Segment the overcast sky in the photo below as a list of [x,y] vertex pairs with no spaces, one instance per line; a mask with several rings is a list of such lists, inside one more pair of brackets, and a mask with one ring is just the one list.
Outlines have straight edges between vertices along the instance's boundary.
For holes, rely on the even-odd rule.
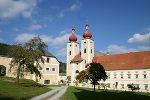
[[78,37],[78,43],[82,39],[82,35],[85,31],[85,25],[88,16],[89,31],[93,34],[93,38],[95,43],[95,50],[103,52],[108,52],[109,50],[110,54],[115,54],[131,52],[144,51],[150,50],[150,0],[0,0],[0,42],[9,44],[22,43],[27,41],[35,36],[40,36],[43,40],[48,46],[48,50],[60,60],[65,62],[66,58],[66,43],[69,41],[68,38],[70,36],[72,27],[75,26],[75,32]]

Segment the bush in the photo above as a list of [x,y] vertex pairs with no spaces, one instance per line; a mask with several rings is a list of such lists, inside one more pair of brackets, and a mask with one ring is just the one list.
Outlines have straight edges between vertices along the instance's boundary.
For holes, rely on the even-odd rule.
[[135,90],[139,90],[140,88],[135,84],[129,84],[127,85],[129,89],[130,88],[133,92]]

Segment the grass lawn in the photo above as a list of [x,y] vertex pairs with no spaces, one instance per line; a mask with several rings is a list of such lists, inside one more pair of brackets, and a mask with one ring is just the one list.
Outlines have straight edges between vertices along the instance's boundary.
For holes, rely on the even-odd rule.
[[127,92],[121,91],[109,90],[105,91],[101,90],[96,90],[96,93],[94,93],[92,88],[88,88],[72,87],[71,86],[69,87],[68,88],[66,92],[60,99],[61,100],[150,100],[150,93],[133,92]]
[[20,84],[19,86],[15,85],[15,80],[14,78],[6,77],[0,77],[0,100],[25,100],[41,94],[46,92],[50,90],[50,89],[42,87],[43,86],[31,80],[24,79],[20,79]]

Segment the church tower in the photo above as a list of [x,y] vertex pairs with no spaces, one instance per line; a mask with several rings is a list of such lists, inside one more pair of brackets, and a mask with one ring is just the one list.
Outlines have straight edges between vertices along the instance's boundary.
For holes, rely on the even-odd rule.
[[77,38],[75,34],[75,30],[73,26],[72,30],[72,34],[69,38],[69,42],[67,44],[67,76],[71,76],[71,82],[72,80],[72,75],[74,72],[73,71],[74,67],[71,63],[71,61],[79,52],[79,43],[77,43]]
[[[83,39],[81,41],[81,56],[84,60],[83,64],[84,66],[88,63],[91,63],[94,56],[94,42],[92,38],[91,40],[92,35],[90,31],[89,33],[89,26],[90,25],[86,24],[86,31],[87,32],[83,33]],[[84,67],[83,69],[85,69]]]

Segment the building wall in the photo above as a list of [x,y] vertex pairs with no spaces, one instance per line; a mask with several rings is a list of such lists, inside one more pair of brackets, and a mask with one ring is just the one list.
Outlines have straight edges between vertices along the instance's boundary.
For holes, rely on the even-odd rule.
[[[106,71],[108,76],[110,77],[103,83],[109,83],[110,84],[110,88],[107,89],[114,89],[125,90],[129,90],[127,86],[127,84],[133,84],[131,83],[139,85],[140,90],[138,91],[149,92],[150,92],[150,69],[135,69],[131,70],[116,70]],[[118,82],[118,84],[116,87],[116,82]],[[147,84],[148,86],[147,90],[146,88],[145,90]],[[136,78],[136,75],[138,75],[138,78]],[[144,75],[146,75],[146,78],[144,78]],[[124,85],[124,88],[121,86]],[[120,76],[124,75],[123,76],[123,77]],[[102,83],[104,82],[100,82]]]
[[[22,78],[29,79],[34,80],[34,81],[38,80],[39,83],[44,84],[44,80],[50,80],[50,84],[58,84],[59,76],[59,63],[55,57],[48,57],[49,58],[49,62],[47,62],[47,57],[42,57],[45,59],[44,65],[43,63],[40,63],[40,67],[43,69],[41,71],[39,67],[39,71],[40,71],[42,75],[41,80],[40,78],[35,76],[35,74],[31,74],[29,71],[28,73],[24,72],[24,77]],[[10,65],[9,65],[11,61],[11,58],[5,57],[0,57],[0,65],[4,65],[6,68],[6,76],[11,77],[16,77],[16,73],[15,70],[16,72],[15,68],[18,66],[14,66],[14,68],[11,68],[11,72],[10,70]],[[46,68],[49,68],[49,70],[46,70]],[[53,71],[53,67],[55,70],[56,71]]]
[[[79,52],[79,44],[76,42],[68,42],[67,45],[67,69],[66,73],[67,71],[67,76],[71,76],[71,81],[72,81],[74,76],[73,71],[75,66],[72,64],[71,65],[71,61]],[[71,56],[70,54],[71,51]]]
[[[85,64],[93,62],[92,61],[93,56],[94,58],[94,41],[92,39],[86,38],[84,39],[82,39],[81,42],[81,56],[84,60]],[[86,49],[86,54],[85,52]]]

